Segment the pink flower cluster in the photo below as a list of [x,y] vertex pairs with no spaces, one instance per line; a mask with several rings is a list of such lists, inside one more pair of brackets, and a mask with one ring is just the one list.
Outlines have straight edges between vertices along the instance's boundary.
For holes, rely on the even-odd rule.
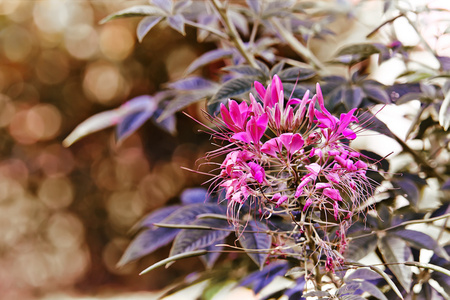
[[358,120],[353,109],[337,118],[326,109],[320,87],[317,83],[316,94],[311,99],[308,91],[302,99],[291,98],[285,103],[285,97],[281,81],[276,74],[267,89],[259,82],[254,83],[260,102],[251,94],[249,103],[229,100],[227,106],[222,104],[220,108],[220,118],[215,120],[221,130],[217,132],[216,136],[230,143],[215,153],[228,153],[220,168],[220,173],[217,178],[219,187],[224,188],[232,221],[236,221],[236,215],[243,206],[257,204],[259,210],[267,209],[274,213],[298,213],[308,216],[317,216],[339,226],[340,247],[345,247],[345,225],[359,207],[361,200],[370,195],[370,182],[366,176],[368,166],[361,158],[360,153],[351,149],[345,142],[356,138],[356,133],[353,127]]

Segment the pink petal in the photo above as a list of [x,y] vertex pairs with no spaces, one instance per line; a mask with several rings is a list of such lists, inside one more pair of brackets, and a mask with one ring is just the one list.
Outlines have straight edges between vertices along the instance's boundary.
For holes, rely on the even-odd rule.
[[265,153],[274,157],[277,157],[277,152],[281,152],[280,151],[278,143],[277,138],[274,138],[267,141],[267,142],[263,144],[261,148],[261,152]]
[[330,183],[318,183],[315,185],[316,189],[320,189],[329,188],[332,186]]
[[303,179],[297,188],[294,196],[297,198],[304,194],[303,193],[303,188],[313,179],[309,176],[307,176],[307,177]]
[[233,139],[244,142],[249,144],[251,141],[251,137],[246,133],[248,132],[240,132],[233,135],[232,138]]
[[309,170],[314,177],[317,177],[321,169],[321,166],[316,163],[313,163],[304,167]]
[[305,203],[304,208],[303,206],[303,211],[306,211],[309,206],[313,203],[313,200],[310,198],[308,198]]
[[260,82],[256,81],[255,80],[254,85],[255,89],[262,100],[263,99],[264,99],[266,94],[266,90],[262,84]]
[[331,188],[325,188],[323,192],[324,195],[332,199],[333,200],[338,201],[342,201],[342,197],[340,196],[340,192],[338,190]]

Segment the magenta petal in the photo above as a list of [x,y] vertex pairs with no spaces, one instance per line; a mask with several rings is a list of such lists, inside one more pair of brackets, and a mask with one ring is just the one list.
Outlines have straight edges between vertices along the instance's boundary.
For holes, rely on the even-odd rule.
[[277,156],[276,152],[280,152],[279,146],[278,145],[277,138],[274,138],[267,141],[267,142],[263,144],[261,148],[261,152],[265,153],[274,157],[278,157]]
[[329,188],[332,186],[330,183],[318,183],[315,185],[316,189],[320,189]]
[[286,201],[287,201],[288,197],[285,195],[283,195],[283,197],[282,195],[276,203],[276,207],[278,207],[283,203]]
[[222,103],[221,102],[220,109],[222,119],[228,127],[229,129],[234,130],[235,128],[234,123],[230,115],[228,110],[224,104]]
[[304,208],[303,206],[303,211],[306,211],[307,209],[313,202],[311,198],[308,198],[305,203]]
[[259,165],[258,164],[253,162],[249,162],[248,164],[251,170],[251,173],[254,179],[259,183],[263,183],[265,179],[265,173],[264,168]]
[[338,220],[338,216],[339,210],[337,202],[334,202],[333,205],[334,212],[334,216],[335,220]]
[[297,198],[303,195],[303,188],[313,179],[309,176],[305,178],[301,181],[301,182],[297,188],[294,196]]
[[247,143],[250,143],[251,141],[251,139],[247,133],[248,132],[240,132],[235,134],[232,136],[232,140],[233,139]]
[[304,143],[304,141],[302,137],[299,133],[297,133],[292,136],[291,146],[290,151],[293,153],[297,151],[303,147]]
[[342,198],[339,191],[335,189],[331,188],[325,188],[323,192],[324,195],[332,199],[333,200],[338,201],[342,201]]
[[266,90],[262,84],[260,82],[256,81],[255,80],[254,85],[255,89],[262,100],[263,99],[264,99],[266,94]]
[[307,169],[311,172],[314,177],[317,177],[321,169],[321,166],[316,163],[312,163],[312,164],[306,166],[306,170]]
[[357,137],[353,130],[352,130],[348,128],[347,128],[343,130],[342,135],[346,138],[352,140],[356,138]]

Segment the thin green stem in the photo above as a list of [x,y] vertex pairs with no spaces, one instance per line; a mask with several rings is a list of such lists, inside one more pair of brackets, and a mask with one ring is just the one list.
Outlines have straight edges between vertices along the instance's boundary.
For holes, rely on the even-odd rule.
[[250,66],[255,67],[253,68],[259,69],[253,54],[249,53],[244,44],[238,33],[236,28],[228,16],[226,8],[222,6],[218,0],[210,0],[213,6],[220,15],[227,31],[228,36],[236,48],[241,54]]

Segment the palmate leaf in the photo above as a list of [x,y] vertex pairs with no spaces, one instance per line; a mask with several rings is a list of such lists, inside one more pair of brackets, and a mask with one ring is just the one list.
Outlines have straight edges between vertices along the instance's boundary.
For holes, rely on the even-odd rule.
[[109,15],[101,20],[101,21],[98,23],[103,24],[111,20],[119,18],[131,17],[154,16],[165,16],[166,14],[164,11],[157,7],[148,5],[137,5],[132,7],[126,8],[122,10]]
[[203,78],[198,76],[192,76],[190,77],[184,78],[171,83],[167,84],[167,86],[173,89],[184,91],[204,90],[218,88],[218,84],[212,81]]
[[203,230],[183,229],[177,236],[174,241],[172,248],[170,252],[170,256],[176,255],[181,253],[188,252],[199,249],[203,249],[209,246],[217,243],[217,241],[222,240],[226,237],[233,231],[233,227],[228,221],[224,220],[208,218],[201,218],[203,219],[198,219],[193,222],[192,225],[205,226],[221,229],[222,230]]
[[269,254],[269,250],[271,246],[271,236],[266,233],[268,231],[268,227],[264,224],[258,221],[253,220],[249,221],[241,235],[239,241],[251,259],[262,269],[267,258]]
[[357,86],[351,86],[343,90],[344,95],[343,96],[343,100],[342,98],[343,103],[348,110],[359,107],[363,99],[364,94],[361,88]]
[[157,120],[159,122],[174,114],[174,113],[183,109],[194,103],[202,100],[212,95],[211,91],[202,90],[186,93],[181,93],[172,100],[171,100]]
[[402,239],[390,236],[385,236],[379,239],[378,248],[382,255],[384,261],[388,264],[388,268],[392,271],[395,276],[404,289],[409,293],[411,289],[412,279],[412,271],[410,267],[403,264],[408,261],[412,255],[411,250],[407,245]]
[[225,243],[225,239],[217,240],[216,240],[215,244],[208,246],[207,246],[202,249],[207,251],[207,253],[206,254],[199,257],[199,258],[203,263],[207,269],[212,269],[215,263],[218,259],[222,252],[224,247],[222,246],[216,246]]
[[397,178],[391,180],[392,183],[395,188],[398,188],[402,191],[396,191],[400,193],[398,194],[403,194],[405,197],[412,205],[417,206],[419,199],[419,190],[412,180],[406,178],[402,178],[402,179]]
[[375,285],[371,283],[366,281],[362,281],[361,284],[360,289],[363,291],[368,293],[374,297],[380,300],[388,300],[388,299],[379,288]]
[[372,280],[381,278],[381,276],[377,273],[369,269],[363,268],[358,268],[358,269],[351,273],[350,275],[346,276],[345,280],[346,282],[349,281],[360,279],[365,280]]
[[351,239],[345,252],[345,257],[350,260],[357,261],[361,259],[370,253],[374,251],[375,251],[377,244],[377,239],[376,235],[371,235],[364,237]]
[[223,70],[237,73],[243,75],[247,76],[251,76],[263,78],[265,77],[265,73],[258,69],[248,65],[239,65],[237,66],[230,66],[222,68]]

